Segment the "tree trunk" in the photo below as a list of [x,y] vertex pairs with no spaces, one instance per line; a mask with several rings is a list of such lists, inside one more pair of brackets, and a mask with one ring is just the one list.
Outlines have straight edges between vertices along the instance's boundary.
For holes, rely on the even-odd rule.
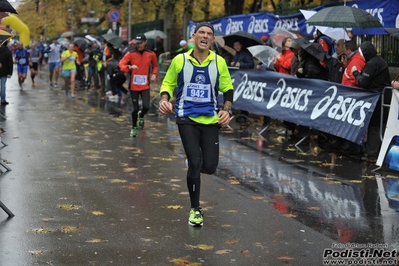
[[234,15],[243,14],[244,4],[244,0],[225,0],[224,4],[225,6],[225,15],[228,16]]
[[210,0],[205,0],[205,5],[203,11],[205,15],[205,21],[209,21],[210,19]]
[[165,47],[165,51],[169,51],[171,46],[171,30],[173,26],[174,19],[174,15],[175,4],[176,4],[175,0],[167,0],[163,2],[164,12],[165,16],[164,17],[164,29],[165,33],[170,37],[166,39],[167,41],[167,43]]
[[191,0],[185,0],[185,9],[183,17],[183,37],[184,39],[189,38],[188,35],[187,29],[189,22],[192,18],[193,8],[193,1]]

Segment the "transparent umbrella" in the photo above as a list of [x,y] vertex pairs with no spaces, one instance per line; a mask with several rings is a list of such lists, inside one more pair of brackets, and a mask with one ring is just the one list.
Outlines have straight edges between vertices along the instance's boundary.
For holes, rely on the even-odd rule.
[[254,57],[261,61],[265,66],[270,67],[273,61],[273,57],[274,59],[279,53],[278,51],[271,47],[266,45],[256,45],[247,48],[252,55]]
[[158,36],[163,39],[166,39],[167,37],[167,36],[163,31],[157,30],[153,29],[155,30],[148,31],[143,34],[145,35],[147,39],[154,39]]
[[270,35],[273,45],[278,47],[282,47],[282,40],[283,42],[284,38],[289,37],[293,39],[299,38],[298,37],[298,35],[294,33],[284,29],[280,28],[274,28]]

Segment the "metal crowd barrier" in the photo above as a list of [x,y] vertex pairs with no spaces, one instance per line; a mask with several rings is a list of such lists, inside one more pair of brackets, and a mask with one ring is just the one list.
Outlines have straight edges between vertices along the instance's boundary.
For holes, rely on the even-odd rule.
[[[389,103],[385,103],[385,95],[387,90],[390,90],[392,95],[393,86],[388,86],[383,88],[381,95],[382,99],[381,100],[381,107],[380,126],[380,136],[381,142],[383,141],[384,129],[385,129],[384,120],[384,111],[386,107],[388,109],[388,113],[389,115],[390,101]],[[375,172],[381,169],[383,167],[381,166],[380,166],[372,170],[371,171],[371,172]],[[391,102],[391,99],[390,100]]]
[[[0,176],[1,176],[10,171],[11,171],[11,167],[10,169],[5,162],[0,158]],[[0,208],[4,210],[8,215],[9,217],[13,217],[14,215],[6,206],[0,199]],[[0,149],[4,148],[4,147],[8,145],[1,140],[1,135],[4,131],[3,129],[1,133],[0,131],[0,141],[3,145]]]

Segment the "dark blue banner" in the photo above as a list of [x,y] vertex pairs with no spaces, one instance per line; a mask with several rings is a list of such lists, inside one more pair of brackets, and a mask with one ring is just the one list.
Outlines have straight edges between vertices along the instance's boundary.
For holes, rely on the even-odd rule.
[[[245,31],[259,37],[263,35],[269,36],[270,32],[272,32],[274,28],[281,28],[298,32],[305,36],[312,36],[315,31],[315,26],[308,26],[302,13],[299,13],[287,16],[280,16],[264,12],[266,13],[255,13],[244,15],[238,15],[222,18],[217,20],[211,21],[216,30],[221,32],[227,35],[239,31]],[[369,1],[352,1],[347,3],[348,6],[364,9],[375,17],[379,19],[384,28],[397,28],[399,25],[399,5],[397,1],[385,0],[371,0]],[[387,34],[382,28],[380,29],[353,29],[354,34]],[[189,24],[189,39],[194,30],[196,23],[191,21]],[[321,6],[312,10],[316,11],[328,6]],[[343,5],[343,3],[339,3],[335,5]]]
[[247,70],[245,71],[232,69],[231,72],[234,88],[234,99],[233,108],[239,110],[245,110],[258,115],[264,115],[309,127],[340,137],[359,144],[362,143],[372,114],[379,98],[380,94],[335,83],[314,79],[300,79],[293,76],[270,71]]

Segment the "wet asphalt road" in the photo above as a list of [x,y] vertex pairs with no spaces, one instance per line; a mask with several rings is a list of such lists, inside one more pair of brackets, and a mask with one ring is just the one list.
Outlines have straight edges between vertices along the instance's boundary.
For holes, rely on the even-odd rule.
[[184,155],[173,116],[163,116],[152,110],[147,117],[145,127],[134,140],[129,137],[130,119],[127,106],[121,116],[109,115],[110,107],[97,92],[78,91],[75,99],[67,98],[61,88],[50,90],[44,78],[37,80],[35,88],[31,88],[29,81],[20,92],[15,75],[8,81],[7,100],[11,103],[2,109],[7,119],[0,122],[3,129],[2,139],[7,145],[0,150],[1,159],[13,170],[0,176],[0,199],[16,216],[10,219],[0,208],[0,265],[252,265],[322,265],[323,250],[331,247],[333,243],[386,243],[389,250],[398,247],[399,226],[397,194],[386,194],[396,187],[397,173],[384,172],[377,175],[371,171],[375,166],[365,164],[354,158],[316,149],[309,142],[304,142],[300,150],[294,148],[292,140],[267,132],[262,139],[257,134],[257,122],[244,127],[232,122],[233,132],[225,129],[221,134],[221,150],[219,167],[215,175],[202,177],[201,204],[205,211],[204,228],[192,228],[187,225],[189,203],[185,180]]

